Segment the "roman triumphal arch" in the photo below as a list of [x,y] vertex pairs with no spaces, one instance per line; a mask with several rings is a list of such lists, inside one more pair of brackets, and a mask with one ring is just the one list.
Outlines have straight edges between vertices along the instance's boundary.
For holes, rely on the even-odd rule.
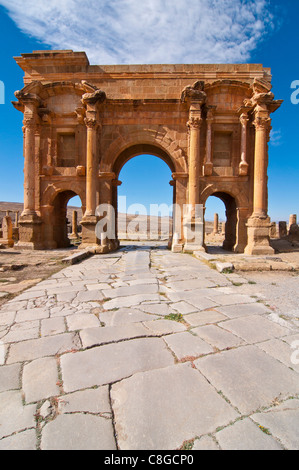
[[[67,240],[64,227],[65,209],[68,200],[75,195],[80,196],[83,210],[82,227],[82,247],[96,245],[100,253],[115,250],[119,245],[116,232],[114,237],[100,237],[95,228],[101,216],[97,210],[98,205],[109,204],[117,211],[117,188],[121,183],[118,178],[120,170],[129,159],[142,153],[150,153],[164,160],[172,171],[172,184],[174,192],[175,221],[171,246],[173,251],[191,251],[204,249],[204,217],[197,212],[197,207],[203,207],[208,197],[214,195],[225,203],[227,214],[226,246],[236,252],[251,254],[271,254],[273,251],[269,244],[270,222],[267,212],[267,183],[268,143],[271,126],[270,114],[279,108],[282,101],[275,100],[271,88],[271,74],[269,69],[257,64],[219,65],[136,65],[104,66],[90,65],[85,52],[61,51],[36,51],[14,59],[25,72],[23,89],[15,93],[17,100],[12,104],[24,114],[23,128],[24,138],[24,210],[20,218],[19,246],[34,249],[48,249],[63,246]],[[201,235],[190,240],[188,233]]]

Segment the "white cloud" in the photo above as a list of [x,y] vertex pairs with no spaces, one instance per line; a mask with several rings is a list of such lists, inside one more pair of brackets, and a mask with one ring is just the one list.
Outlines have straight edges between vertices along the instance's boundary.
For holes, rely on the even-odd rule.
[[269,0],[12,0],[0,0],[0,4],[6,8],[10,16],[21,30],[55,49],[72,49],[76,51],[86,51],[91,63],[102,64],[141,63],[219,63],[244,62],[250,60],[250,54],[257,46],[261,40],[273,27],[274,19],[270,11]]
[[281,129],[277,130],[271,130],[270,135],[270,144],[275,147],[281,146],[283,144],[282,140],[283,138]]

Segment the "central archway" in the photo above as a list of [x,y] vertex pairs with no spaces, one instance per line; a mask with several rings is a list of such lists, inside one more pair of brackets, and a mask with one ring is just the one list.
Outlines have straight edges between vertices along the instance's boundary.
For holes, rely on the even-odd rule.
[[[137,241],[164,241],[167,245],[172,238],[172,211],[175,200],[175,186],[172,180],[172,175],[175,170],[175,166],[171,158],[165,151],[158,147],[147,144],[138,144],[125,149],[116,160],[113,169],[117,183],[113,187],[113,201],[116,217],[116,226],[117,238]],[[133,171],[137,172],[131,178],[131,188],[127,185],[123,178],[128,179]],[[124,216],[124,208],[127,215],[131,213],[130,217]],[[157,195],[165,184],[160,196]],[[128,192],[131,197],[127,203]],[[133,189],[136,181],[136,190]],[[169,190],[165,189],[167,184]]]

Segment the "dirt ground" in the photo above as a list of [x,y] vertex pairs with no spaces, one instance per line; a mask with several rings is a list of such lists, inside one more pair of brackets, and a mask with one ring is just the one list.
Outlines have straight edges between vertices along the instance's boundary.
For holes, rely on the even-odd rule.
[[75,252],[73,248],[47,251],[33,251],[10,249],[0,249],[0,306],[12,298],[17,294],[43,280],[47,278],[64,267],[62,259],[70,255]]

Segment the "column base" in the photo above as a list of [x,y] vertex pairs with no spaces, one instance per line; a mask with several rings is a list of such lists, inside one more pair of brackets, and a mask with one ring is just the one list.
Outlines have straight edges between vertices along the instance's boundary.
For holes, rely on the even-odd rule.
[[244,251],[245,255],[272,255],[276,252],[270,245],[270,231],[271,223],[269,217],[262,218],[253,216],[248,219],[247,226],[248,241]]
[[184,245],[183,252],[188,253],[192,253],[195,251],[207,251],[204,242],[204,224],[203,219],[196,218],[191,221],[187,219],[184,223],[184,233],[185,241]]
[[120,244],[119,240],[108,240],[105,244],[101,245],[97,245],[96,249],[96,253],[99,254],[105,254],[113,252],[119,249]]
[[199,245],[195,243],[187,243],[184,245],[183,252],[186,253],[193,253],[196,251],[205,252],[207,251],[205,245]]
[[244,253],[244,252],[246,245],[244,244],[236,244],[233,249],[234,252],[237,253]]
[[182,253],[183,251],[184,245],[179,243],[175,243],[171,245],[171,251],[174,253]]
[[14,245],[14,240],[12,239],[1,239],[0,237],[0,244],[4,246],[5,247],[12,248]]
[[14,247],[18,249],[36,250],[40,250],[44,249],[44,244],[42,241],[42,221],[40,217],[35,213],[28,214],[24,213],[20,216],[19,225],[19,241]]
[[82,242],[80,246],[80,248],[85,248],[92,245],[98,245],[99,243],[96,232],[96,227],[98,220],[99,219],[95,216],[91,215],[85,215],[82,219],[80,223],[82,226]]

